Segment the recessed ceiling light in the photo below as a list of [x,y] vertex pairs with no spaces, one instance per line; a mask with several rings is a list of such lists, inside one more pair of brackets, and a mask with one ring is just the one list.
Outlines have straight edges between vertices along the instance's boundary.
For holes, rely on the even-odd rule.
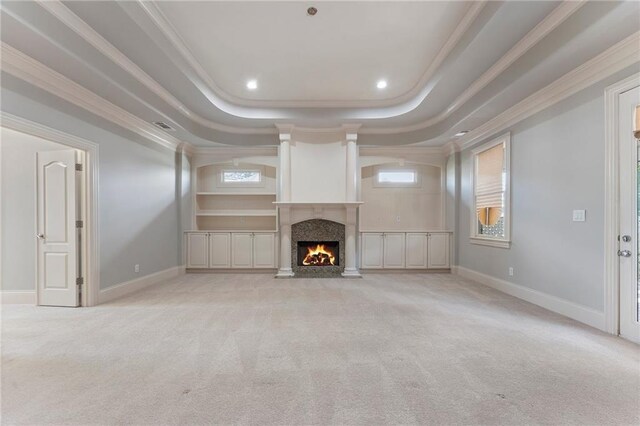
[[247,89],[252,90],[253,90],[257,89],[258,85],[257,80],[253,79],[251,80],[249,80],[246,84]]
[[379,80],[376,85],[378,89],[383,89],[387,87],[387,81],[385,80]]
[[307,14],[310,16],[315,16],[318,11],[316,7],[309,7],[307,10]]
[[465,131],[461,131],[455,134],[455,137],[459,137],[464,135],[468,133],[470,131],[466,130],[463,130]]

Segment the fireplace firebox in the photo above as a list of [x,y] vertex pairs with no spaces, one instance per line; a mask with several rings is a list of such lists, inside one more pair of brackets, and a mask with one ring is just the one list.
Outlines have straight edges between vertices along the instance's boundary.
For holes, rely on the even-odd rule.
[[345,224],[323,219],[310,219],[305,221],[294,223],[291,227],[291,267],[296,277],[303,278],[327,278],[340,277],[344,270],[345,252]]
[[318,266],[322,267],[329,266],[340,266],[340,258],[339,241],[298,241],[297,246],[298,250],[297,263],[298,266]]

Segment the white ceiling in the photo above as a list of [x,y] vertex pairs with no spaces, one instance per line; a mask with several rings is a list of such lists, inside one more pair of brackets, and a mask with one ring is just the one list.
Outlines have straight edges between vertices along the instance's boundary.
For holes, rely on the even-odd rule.
[[[69,102],[113,124],[127,114],[146,124],[157,121],[168,122],[175,130],[170,136],[196,145],[276,145],[278,123],[325,130],[359,123],[359,143],[373,145],[418,144],[437,147],[451,140],[457,131],[475,129],[640,30],[640,2],[571,1],[407,2],[314,1],[319,11],[315,18],[305,15],[309,3],[260,1],[160,2],[66,1],[27,2],[3,0],[0,12],[2,45],[38,62],[37,68],[50,76],[56,73],[54,90],[46,89],[47,96],[35,89],[43,80],[27,70],[17,70],[2,57],[2,110],[20,115],[26,108],[19,95],[58,106]],[[78,98],[76,85],[119,110],[113,117],[98,114]],[[252,93],[244,86],[248,78],[258,79],[259,89]],[[389,87],[381,92],[374,85],[379,78],[388,79]]]
[[[244,99],[273,101],[360,101],[392,99],[417,89],[421,79],[470,6],[470,2],[376,2],[367,4],[358,2],[323,2],[316,4],[319,13],[310,17],[306,12],[309,3],[303,2],[155,2],[166,20],[221,92],[240,104]],[[260,88],[254,91],[247,90],[245,83],[250,79],[257,79]],[[380,91],[375,84],[380,79],[386,79],[389,86]]]

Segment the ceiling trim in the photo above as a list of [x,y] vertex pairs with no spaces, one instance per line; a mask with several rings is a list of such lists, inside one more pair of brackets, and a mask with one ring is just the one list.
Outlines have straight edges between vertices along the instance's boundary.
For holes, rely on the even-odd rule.
[[186,117],[202,125],[215,130],[237,134],[273,134],[273,129],[256,129],[228,126],[208,120],[191,111],[160,84],[139,67],[119,50],[105,39],[89,25],[74,13],[59,0],[36,0],[38,4],[109,59],[174,108]]
[[[210,90],[222,99],[235,105],[254,108],[376,108],[394,106],[411,101],[420,96],[431,77],[457,44],[461,38],[475,20],[485,5],[487,0],[473,2],[434,59],[411,90],[399,96],[387,99],[366,101],[362,100],[347,101],[329,100],[294,101],[290,100],[279,101],[273,100],[253,100],[238,97],[230,94],[218,86],[189,49],[177,30],[166,16],[155,3],[142,0],[138,0],[138,4],[151,19],[156,26],[179,53],[183,59],[191,68],[206,84]],[[425,96],[423,95],[418,104],[422,102]]]
[[444,110],[436,116],[415,124],[401,127],[378,129],[363,129],[362,134],[387,134],[400,133],[420,130],[443,121],[494,80],[516,61],[539,42],[554,29],[567,19],[587,2],[583,0],[575,1],[571,0],[565,0],[551,12],[520,40],[492,66],[469,86]]
[[476,143],[493,135],[537,113],[622,70],[640,61],[640,30],[616,44],[597,56],[574,69],[547,86],[531,95],[490,120],[461,137],[457,142],[462,149],[468,148]]
[[114,123],[166,148],[174,151],[184,142],[156,128],[153,124],[147,122],[110,102],[25,54],[1,41],[0,53],[2,58],[0,69],[10,74],[73,104]]
[[[496,78],[518,59],[533,47],[549,33],[573,14],[587,2],[583,0],[577,1],[565,0],[520,40],[488,70],[477,79],[444,110],[436,116],[412,125],[382,128],[368,128],[364,127],[359,130],[359,134],[391,134],[404,133],[423,129],[443,121]],[[188,118],[208,128],[235,134],[250,134],[254,135],[277,134],[277,130],[272,128],[254,129],[228,126],[211,121],[192,112],[154,80],[58,0],[48,1],[38,0],[44,8],[114,62]],[[167,28],[171,25],[152,2],[138,2],[139,6],[149,15],[154,23],[165,35],[196,73],[210,86],[215,84],[192,56],[176,32],[172,34]],[[485,2],[476,2],[464,18],[469,21],[461,22],[436,58],[425,75],[433,74],[477,16]]]

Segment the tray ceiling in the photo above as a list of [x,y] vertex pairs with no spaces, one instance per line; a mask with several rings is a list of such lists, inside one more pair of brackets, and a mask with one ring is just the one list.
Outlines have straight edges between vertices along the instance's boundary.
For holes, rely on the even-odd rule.
[[[361,124],[359,141],[365,144],[385,145],[414,144],[437,147],[451,140],[459,130],[474,130],[618,43],[640,34],[640,2],[511,1],[507,2],[316,2],[317,16],[306,15],[308,4],[299,2],[114,2],[110,1],[66,2],[54,1],[41,2],[3,1],[1,11],[3,92],[2,110],[20,111],[22,105],[12,105],[12,92],[51,102],[50,97],[25,88],[31,84],[97,115],[89,105],[103,101],[120,118],[129,115],[141,123],[166,122],[172,126],[171,138],[201,145],[220,143],[234,145],[275,144],[278,123],[318,129],[338,128],[346,124]],[[640,44],[633,61],[623,63],[638,68]],[[246,84],[249,79],[255,79],[259,88],[248,91]],[[389,84],[382,91],[375,86],[381,78]],[[15,62],[33,65],[17,70]],[[50,89],[42,85],[43,78],[50,80]]]

